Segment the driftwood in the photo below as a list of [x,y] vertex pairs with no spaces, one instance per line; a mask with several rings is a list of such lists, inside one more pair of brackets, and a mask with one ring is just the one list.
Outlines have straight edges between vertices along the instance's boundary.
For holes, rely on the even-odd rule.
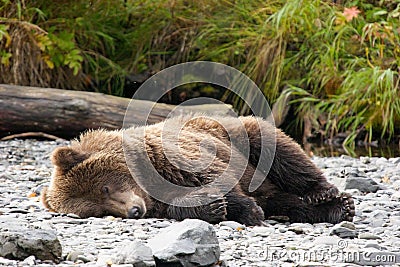
[[24,132],[26,133],[13,134],[3,137],[0,139],[1,141],[5,141],[15,139],[36,138],[41,138],[49,140],[59,140],[63,138],[60,138],[60,137],[45,133],[41,132]]
[[[73,138],[83,131],[90,129],[104,128],[107,129],[119,129],[123,126],[124,116],[127,108],[130,102],[130,99],[91,92],[74,91],[46,88],[29,87],[10,85],[4,85],[0,84],[0,137],[29,132],[40,132],[53,135],[64,138]],[[219,104],[212,104],[189,106],[180,106],[175,110],[176,106],[142,100],[135,100],[135,104],[130,106],[129,116],[127,119],[128,125],[132,125],[139,121],[146,121],[149,123],[155,123],[163,120],[168,116],[172,114],[178,114],[194,112],[200,112],[209,114],[228,115],[234,115],[233,111],[229,105]],[[153,108],[148,118],[147,110],[153,106]]]

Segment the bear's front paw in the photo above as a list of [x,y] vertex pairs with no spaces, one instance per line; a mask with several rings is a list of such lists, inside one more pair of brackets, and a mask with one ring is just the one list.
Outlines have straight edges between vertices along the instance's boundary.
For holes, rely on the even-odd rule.
[[242,223],[248,226],[261,226],[265,225],[264,219],[265,221],[264,213],[261,207],[256,204],[252,206],[251,210],[248,215],[243,221],[242,219]]
[[247,226],[261,226],[265,225],[265,221],[264,212],[261,207],[254,203],[251,204],[253,205],[249,205],[245,210],[242,210],[242,214],[240,218],[238,218],[234,219],[234,220],[246,225]]
[[206,205],[202,208],[204,209],[202,219],[212,223],[218,223],[218,222],[226,220],[227,210],[227,203],[225,197],[218,197],[218,198],[209,204]]

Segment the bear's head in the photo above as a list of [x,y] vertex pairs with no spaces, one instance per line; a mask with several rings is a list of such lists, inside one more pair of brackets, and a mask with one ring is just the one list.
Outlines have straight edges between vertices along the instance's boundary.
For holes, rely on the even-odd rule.
[[117,217],[128,218],[142,218],[146,212],[146,202],[150,201],[144,192],[137,186],[128,169],[123,157],[120,153],[109,150],[92,151],[84,150],[79,146],[63,147],[57,148],[52,155],[52,161],[55,167],[50,185],[42,191],[42,202],[49,210],[62,213],[74,213],[82,218],[91,217],[101,217],[109,215]]

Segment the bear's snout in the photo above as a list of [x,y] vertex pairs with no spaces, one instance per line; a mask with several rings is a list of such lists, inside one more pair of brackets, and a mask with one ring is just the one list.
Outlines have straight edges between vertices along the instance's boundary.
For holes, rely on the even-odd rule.
[[143,210],[138,206],[133,206],[128,212],[128,218],[133,219],[137,219],[141,218],[143,214]]

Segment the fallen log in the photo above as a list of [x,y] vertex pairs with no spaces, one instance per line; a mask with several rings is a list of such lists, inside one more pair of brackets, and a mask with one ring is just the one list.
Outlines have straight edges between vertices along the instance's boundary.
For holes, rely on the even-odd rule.
[[[75,91],[47,88],[42,88],[21,86],[0,84],[0,138],[9,135],[30,132],[41,132],[64,138],[72,138],[77,136],[83,131],[90,129],[104,128],[107,129],[119,129],[123,126],[124,116],[127,108],[130,102],[130,99],[92,92]],[[143,100],[135,100],[134,105],[130,105],[130,112],[126,122],[130,125],[134,124],[139,121],[146,121],[149,123],[155,123],[163,120],[171,114],[177,114],[195,112],[201,112],[209,114],[233,116],[235,114],[230,105],[221,104],[211,104],[187,106],[180,106],[176,109],[177,106]],[[151,114],[148,115],[146,111],[153,106]]]

